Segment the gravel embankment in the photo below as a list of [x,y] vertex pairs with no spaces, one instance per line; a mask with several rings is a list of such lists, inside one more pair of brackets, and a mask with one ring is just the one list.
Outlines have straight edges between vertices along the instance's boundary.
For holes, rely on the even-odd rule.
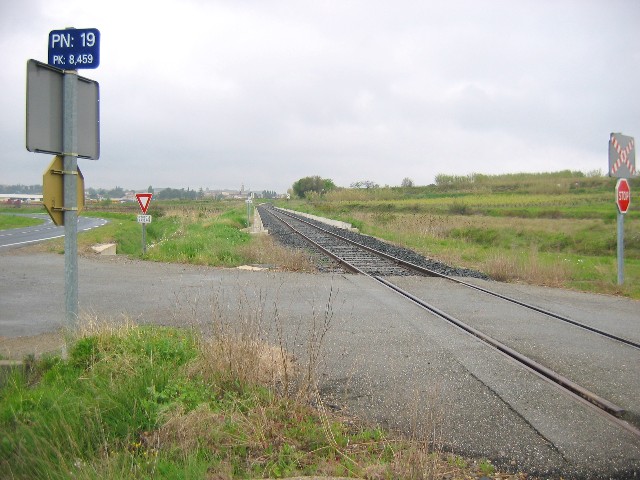
[[[304,219],[310,223],[318,225],[329,231],[334,232],[356,242],[406,261],[432,270],[440,274],[450,276],[488,279],[488,275],[475,270],[451,266],[433,259],[427,258],[420,254],[409,249],[394,245],[388,243],[370,236],[341,229],[310,219]],[[310,250],[309,244],[268,214],[268,208],[258,207],[261,214],[262,222],[272,236],[287,247]],[[323,270],[327,266],[319,264],[319,269]],[[262,213],[267,209],[267,214]]]

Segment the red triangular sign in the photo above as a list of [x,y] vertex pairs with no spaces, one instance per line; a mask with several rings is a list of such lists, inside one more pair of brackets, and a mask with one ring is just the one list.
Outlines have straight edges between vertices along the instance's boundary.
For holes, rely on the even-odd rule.
[[138,202],[143,213],[144,214],[146,214],[150,202],[152,197],[152,193],[137,193],[136,196]]

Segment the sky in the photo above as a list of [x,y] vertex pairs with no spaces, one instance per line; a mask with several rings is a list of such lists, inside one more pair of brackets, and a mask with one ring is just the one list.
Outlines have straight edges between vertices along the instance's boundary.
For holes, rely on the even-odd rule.
[[407,176],[417,185],[430,185],[438,174],[458,175],[556,171],[561,170],[608,171],[608,142],[611,131],[640,137],[640,3],[636,0],[393,0],[23,0],[16,2],[1,0],[0,5],[0,184],[39,184],[52,156],[25,150],[26,65],[29,58],[47,63],[49,31],[70,27],[100,30],[100,66],[78,72],[100,84],[100,159],[78,159],[87,187],[240,189],[286,191],[300,177],[318,175],[344,187],[363,180],[397,187]]

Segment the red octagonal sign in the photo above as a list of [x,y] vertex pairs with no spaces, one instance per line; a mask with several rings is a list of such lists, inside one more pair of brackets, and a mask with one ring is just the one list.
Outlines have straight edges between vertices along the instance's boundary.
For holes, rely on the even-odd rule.
[[623,178],[621,178],[617,181],[615,190],[616,194],[616,203],[620,213],[624,214],[628,211],[630,204],[630,199],[631,197],[629,184],[627,180]]

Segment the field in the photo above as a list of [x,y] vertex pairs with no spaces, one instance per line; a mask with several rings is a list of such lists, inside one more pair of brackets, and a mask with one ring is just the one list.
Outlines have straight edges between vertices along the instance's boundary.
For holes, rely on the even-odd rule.
[[[633,201],[630,212],[625,215],[625,282],[621,287],[617,283],[617,212],[614,201],[614,178],[581,176],[572,171],[561,174],[484,177],[478,182],[471,182],[468,177],[429,187],[340,190],[305,200],[288,201],[287,205],[291,208],[350,222],[366,233],[416,250],[423,254],[452,264],[481,270],[497,280],[545,285],[640,298],[640,215]],[[640,182],[633,180],[632,192],[640,188]]]
[[[425,187],[354,189],[340,189],[301,200],[279,201],[279,205],[350,222],[363,232],[413,249],[425,255],[454,265],[478,269],[497,280],[568,288],[591,292],[620,295],[640,300],[640,214],[634,197],[624,223],[625,262],[624,285],[617,285],[617,212],[614,201],[615,180],[595,174],[587,175],[577,172],[557,172],[553,173],[492,176],[474,175],[459,177],[439,175],[437,184]],[[246,264],[268,264],[291,270],[310,271],[314,268],[304,253],[287,251],[269,238],[252,236],[240,230],[247,226],[246,206],[243,201],[152,202],[150,213],[154,219],[147,229],[148,260],[230,267]],[[93,243],[117,242],[118,253],[141,256],[141,226],[136,223],[137,205],[94,206],[82,214],[106,217],[112,222],[105,227],[79,235],[80,251],[89,252]],[[59,240],[48,243],[51,250],[62,252],[63,242]],[[640,189],[640,179],[630,180],[632,195]],[[2,215],[0,221],[8,222],[11,217]]]

